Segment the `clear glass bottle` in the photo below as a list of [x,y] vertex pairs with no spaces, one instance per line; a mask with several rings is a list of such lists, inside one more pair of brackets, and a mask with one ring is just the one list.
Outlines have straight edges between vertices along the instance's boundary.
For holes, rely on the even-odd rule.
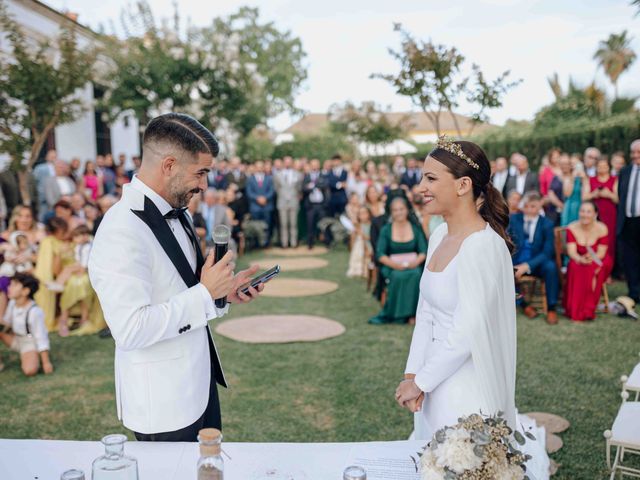
[[85,477],[83,471],[76,469],[72,469],[66,471],[61,475],[60,480],[85,480]]
[[102,440],[105,447],[105,455],[94,460],[92,467],[92,480],[138,480],[138,470],[137,461],[135,458],[124,455],[124,444],[127,440],[126,436],[121,434],[106,435]]
[[224,476],[224,462],[221,453],[222,434],[219,430],[212,428],[207,428],[199,431],[198,439],[200,444],[200,457],[197,466],[197,480],[223,480]]

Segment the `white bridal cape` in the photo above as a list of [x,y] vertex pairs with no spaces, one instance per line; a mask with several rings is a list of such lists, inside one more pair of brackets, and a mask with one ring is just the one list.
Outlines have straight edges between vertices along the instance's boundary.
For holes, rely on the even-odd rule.
[[512,259],[505,242],[488,224],[484,230],[472,234],[464,240],[457,254],[442,272],[430,272],[427,267],[433,254],[449,230],[446,223],[438,227],[430,237],[427,257],[420,287],[420,297],[411,347],[405,372],[416,374],[415,382],[426,393],[422,411],[415,414],[414,438],[429,441],[438,429],[455,424],[460,416],[476,413],[494,414],[501,410],[511,429],[530,430],[539,441],[533,442],[529,440],[524,451],[534,457],[527,465],[527,474],[531,479],[540,480],[548,478],[549,460],[544,448],[545,440],[544,429],[538,429],[533,421],[527,417],[517,415],[515,403],[516,355],[516,322],[515,287]]

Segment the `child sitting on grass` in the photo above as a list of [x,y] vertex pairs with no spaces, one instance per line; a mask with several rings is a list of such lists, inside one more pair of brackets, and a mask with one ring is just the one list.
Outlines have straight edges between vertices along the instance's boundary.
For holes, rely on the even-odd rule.
[[44,311],[32,300],[39,287],[39,281],[32,275],[25,273],[18,273],[11,280],[8,291],[9,302],[0,329],[0,341],[12,350],[20,354],[22,372],[29,377],[37,374],[41,363],[45,374],[49,374],[54,371],[49,356],[49,341],[48,334],[44,321]]

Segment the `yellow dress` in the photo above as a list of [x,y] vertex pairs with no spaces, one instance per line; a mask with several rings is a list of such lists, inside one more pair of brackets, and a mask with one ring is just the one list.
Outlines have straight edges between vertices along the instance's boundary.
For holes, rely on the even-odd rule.
[[[41,242],[34,272],[36,277],[40,280],[40,287],[35,296],[36,303],[43,309],[45,316],[45,325],[49,331],[55,331],[58,327],[56,311],[56,293],[49,290],[44,284],[55,279],[53,272],[53,260],[56,255],[61,255],[62,267],[75,263],[72,249],[68,248],[68,243],[57,239],[52,236],[48,236]],[[72,276],[66,283],[64,290],[60,298],[60,308],[65,309],[70,309],[70,316],[79,316],[80,301],[84,300],[89,302],[89,318],[87,323],[80,328],[71,332],[71,335],[79,335],[96,333],[106,326],[101,308],[96,295],[89,281],[88,274]]]

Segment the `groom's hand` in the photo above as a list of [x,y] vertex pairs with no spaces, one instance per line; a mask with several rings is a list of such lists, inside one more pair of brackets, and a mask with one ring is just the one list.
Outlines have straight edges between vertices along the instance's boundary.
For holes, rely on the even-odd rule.
[[247,296],[238,290],[253,277],[258,271],[260,267],[256,264],[248,269],[238,272],[235,276],[231,290],[228,296],[228,301],[231,303],[247,303],[255,299],[264,288],[264,284],[260,284],[257,288],[249,287]]
[[425,396],[423,391],[415,400],[412,400],[405,403],[404,406],[406,408],[413,413],[414,413],[418,412],[422,410],[422,406]]
[[200,281],[208,290],[213,299],[222,298],[229,295],[234,283],[233,271],[234,267],[233,260],[234,256],[233,252],[229,251],[218,261],[214,263],[214,253],[212,249],[203,266]]

